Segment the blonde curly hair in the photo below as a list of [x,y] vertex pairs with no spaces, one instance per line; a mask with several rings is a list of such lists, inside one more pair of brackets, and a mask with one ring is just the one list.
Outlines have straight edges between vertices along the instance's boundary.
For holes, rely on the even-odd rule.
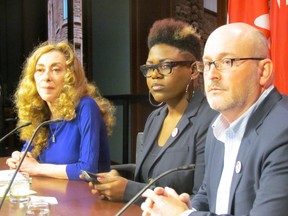
[[[44,42],[34,49],[25,62],[22,74],[14,96],[14,102],[17,114],[18,114],[18,125],[31,121],[31,125],[22,129],[20,135],[20,139],[25,141],[30,139],[33,133],[39,124],[44,121],[50,119],[51,115],[51,112],[47,104],[40,96],[37,91],[34,76],[36,65],[39,59],[42,55],[51,51],[59,51],[65,55],[66,61],[67,71],[64,78],[64,86],[59,96],[53,104],[52,111],[54,115],[67,121],[73,120],[76,116],[76,108],[81,98],[85,96],[90,96],[95,100],[99,107],[103,117],[106,126],[107,134],[111,135],[113,127],[115,123],[115,107],[110,101],[103,97],[101,95],[96,85],[92,83],[89,83],[85,75],[85,72],[71,45],[67,42],[52,43],[50,42]],[[47,145],[47,141],[49,136],[49,132],[48,128],[42,127],[38,132],[34,140],[33,156],[38,156],[43,148]]]

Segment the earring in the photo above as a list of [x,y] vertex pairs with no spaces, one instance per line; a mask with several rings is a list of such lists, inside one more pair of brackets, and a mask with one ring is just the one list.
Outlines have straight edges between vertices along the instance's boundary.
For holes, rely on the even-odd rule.
[[149,92],[149,101],[152,106],[157,107],[159,107],[164,103],[162,102],[158,104],[154,104],[152,101],[152,96],[150,95],[152,95],[150,91]]
[[[191,99],[194,95],[194,86],[192,85],[190,87],[190,84],[191,84],[193,80],[191,76],[190,82],[187,84],[185,91],[186,99],[189,103]],[[192,86],[193,86],[193,90],[191,92],[190,88],[192,88]]]

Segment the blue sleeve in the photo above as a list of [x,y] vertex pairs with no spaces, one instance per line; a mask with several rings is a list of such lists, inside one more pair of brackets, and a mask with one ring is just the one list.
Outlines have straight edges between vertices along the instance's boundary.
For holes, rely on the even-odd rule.
[[79,179],[79,176],[82,169],[90,171],[95,173],[100,172],[109,171],[110,167],[110,154],[107,135],[105,125],[103,120],[102,115],[96,102],[91,98],[83,98],[76,111],[77,113],[76,118],[79,130],[80,135],[80,139],[79,158],[77,163],[67,164],[66,171],[69,179]]
[[[21,152],[24,152],[26,149],[29,143],[30,142],[26,140],[21,150]],[[28,152],[32,152],[33,146],[33,144],[31,144],[28,150]]]

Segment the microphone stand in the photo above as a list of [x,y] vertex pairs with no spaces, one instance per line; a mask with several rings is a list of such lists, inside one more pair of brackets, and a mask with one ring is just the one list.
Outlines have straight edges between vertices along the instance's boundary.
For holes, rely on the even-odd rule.
[[28,126],[32,124],[32,122],[28,122],[26,123],[21,125],[17,127],[11,131],[3,137],[0,139],[0,143],[4,140],[9,136],[14,133],[18,130],[24,127]]
[[59,119],[57,120],[51,120],[45,121],[39,124],[35,130],[30,140],[25,149],[22,157],[16,169],[5,192],[2,198],[0,205],[0,211],[2,207],[2,206],[9,191],[16,176],[23,162],[32,143],[39,129],[43,126],[53,123],[59,123],[63,121],[64,120]]
[[167,175],[176,171],[191,170],[195,171],[195,164],[190,164],[190,165],[178,167],[173,169],[171,169],[163,173],[154,179],[141,190],[125,205],[115,216],[119,216],[129,207],[142,195],[145,191],[146,190],[153,184],[161,178]]

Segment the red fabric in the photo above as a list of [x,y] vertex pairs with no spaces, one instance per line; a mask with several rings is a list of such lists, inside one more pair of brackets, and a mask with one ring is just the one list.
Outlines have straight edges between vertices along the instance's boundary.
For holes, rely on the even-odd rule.
[[268,0],[228,0],[228,23],[239,22],[244,22],[254,26],[264,32],[267,38],[270,39],[271,44],[271,59],[273,60],[275,79],[274,83],[277,88],[280,92],[288,95],[288,61],[286,60],[288,52],[288,0],[270,0],[270,15],[269,10]]
[[271,37],[271,57],[273,61],[274,65],[275,79],[275,85],[280,92],[288,95],[288,63],[287,59],[288,49],[288,1],[284,0],[270,0],[270,15]]
[[[269,13],[268,0],[229,0],[228,3],[228,23],[240,22],[244,22],[254,26],[255,27],[261,30],[265,33],[266,37],[268,38],[270,37],[269,22]],[[270,0],[273,1],[275,0]]]

